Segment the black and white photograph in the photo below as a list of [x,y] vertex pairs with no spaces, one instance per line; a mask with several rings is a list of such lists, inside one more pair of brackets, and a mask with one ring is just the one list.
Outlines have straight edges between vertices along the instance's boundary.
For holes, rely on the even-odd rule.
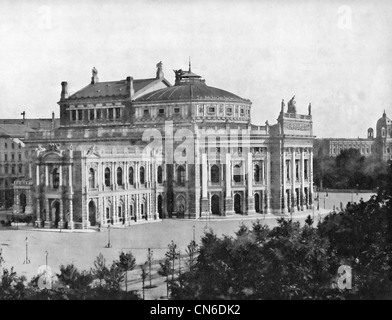
[[143,301],[145,318],[224,315],[229,318],[250,312],[240,301],[271,300],[392,300],[392,2],[385,0],[282,1],[80,0],[0,0],[0,300],[134,300],[126,306]]

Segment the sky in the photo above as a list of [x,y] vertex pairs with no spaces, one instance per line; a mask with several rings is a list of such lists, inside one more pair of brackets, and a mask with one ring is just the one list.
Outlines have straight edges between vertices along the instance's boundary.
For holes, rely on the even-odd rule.
[[137,78],[155,78],[156,64],[161,60],[166,78],[174,84],[174,69],[187,69],[189,56],[192,62],[192,71],[206,79],[207,85],[224,89],[252,101],[252,122],[259,125],[276,123],[283,98],[287,102],[295,94],[298,113],[308,114],[307,106],[311,101],[314,126],[314,134],[318,137],[366,137],[367,128],[374,127],[384,110],[392,118],[392,1],[312,1],[308,0],[290,1],[224,1],[148,0],[76,1],[0,0],[0,118],[19,118],[22,111],[26,111],[26,118],[51,117],[52,110],[59,117],[60,82],[67,81],[71,94],[90,83],[92,67],[96,67],[100,81],[120,80],[130,76]]

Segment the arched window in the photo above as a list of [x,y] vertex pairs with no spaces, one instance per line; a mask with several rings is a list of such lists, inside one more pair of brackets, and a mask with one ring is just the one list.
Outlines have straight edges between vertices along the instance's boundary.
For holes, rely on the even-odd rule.
[[129,184],[132,185],[134,184],[134,172],[133,167],[130,167],[129,170]]
[[145,182],[145,171],[144,167],[140,167],[140,174],[139,181],[140,179],[140,184],[144,184]]
[[382,130],[382,137],[385,137],[385,129],[383,126],[381,130]]
[[54,189],[58,189],[59,185],[59,173],[57,168],[55,168],[54,170],[53,168],[52,175],[53,187]]
[[90,168],[89,173],[89,188],[91,189],[95,188],[95,172],[93,168]]
[[157,181],[160,185],[162,182],[162,167],[160,166],[158,166],[157,171]]
[[105,171],[105,186],[110,187],[111,183],[111,173],[109,168],[106,168]]
[[177,169],[177,182],[180,184],[184,184],[185,182],[185,170],[183,166],[179,166]]
[[213,165],[211,168],[211,182],[215,183],[219,183],[220,177],[219,167],[217,165]]
[[254,167],[254,180],[255,182],[259,182],[260,180],[260,169],[259,165],[256,164]]
[[241,169],[239,165],[235,165],[234,168],[233,176],[234,182],[241,182]]
[[123,173],[122,168],[118,167],[117,170],[117,185],[122,186],[123,184]]

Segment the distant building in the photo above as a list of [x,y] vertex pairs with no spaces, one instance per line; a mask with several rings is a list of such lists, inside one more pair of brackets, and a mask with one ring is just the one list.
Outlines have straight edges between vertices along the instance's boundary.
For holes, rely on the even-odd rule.
[[320,157],[324,155],[335,156],[339,155],[342,150],[353,149],[357,149],[362,155],[367,156],[374,155],[384,160],[392,159],[392,123],[384,111],[382,117],[377,121],[376,128],[376,136],[374,136],[374,131],[372,127],[367,130],[367,138],[335,138],[315,139],[315,154]]
[[26,172],[26,158],[24,141],[26,133],[29,133],[41,130],[51,130],[59,127],[59,119],[55,119],[53,114],[52,118],[40,119],[0,119],[0,209],[11,209],[16,202],[21,203],[20,209],[19,207],[17,212],[24,213],[27,207],[28,197],[24,194],[16,201],[14,197],[13,186],[16,181],[24,180]]

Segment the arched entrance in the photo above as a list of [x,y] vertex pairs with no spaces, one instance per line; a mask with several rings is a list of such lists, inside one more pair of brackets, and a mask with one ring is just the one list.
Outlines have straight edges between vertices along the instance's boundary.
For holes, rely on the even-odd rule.
[[255,211],[258,213],[260,212],[260,195],[257,193],[254,194]]
[[89,219],[91,227],[96,225],[96,206],[93,200],[92,199],[89,203]]
[[220,199],[218,195],[213,195],[211,199],[211,210],[212,214],[219,215],[220,215],[220,208],[219,203],[220,205]]
[[163,217],[163,200],[162,195],[158,195],[157,203],[159,218],[162,219]]
[[21,213],[25,213],[26,205],[26,195],[23,193],[21,193],[20,196],[20,203]]
[[184,216],[186,209],[186,200],[184,196],[182,195],[180,195],[177,197],[176,206],[177,217],[184,217]]
[[234,200],[234,209],[235,213],[240,214],[242,214],[242,204],[241,195],[237,193],[236,195],[235,193]]
[[54,200],[51,205],[52,220],[54,223],[54,225],[57,229],[60,219],[60,207],[59,202],[58,200]]

